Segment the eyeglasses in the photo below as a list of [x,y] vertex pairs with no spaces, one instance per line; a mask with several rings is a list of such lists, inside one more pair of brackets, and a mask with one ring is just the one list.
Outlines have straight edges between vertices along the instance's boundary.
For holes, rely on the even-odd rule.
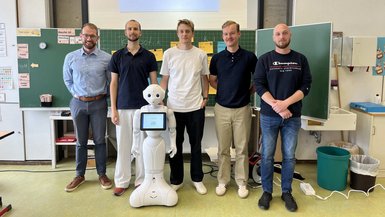
[[99,38],[97,37],[99,36],[95,35],[81,34],[83,37],[87,39],[88,38],[93,39],[91,40],[95,40]]

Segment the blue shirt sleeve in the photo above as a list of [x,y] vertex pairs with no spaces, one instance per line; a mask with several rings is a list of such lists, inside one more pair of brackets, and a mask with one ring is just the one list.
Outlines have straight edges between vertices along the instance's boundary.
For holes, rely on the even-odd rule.
[[63,79],[66,86],[69,92],[73,95],[74,95],[73,86],[73,78],[72,74],[73,72],[71,68],[72,57],[71,53],[70,53],[66,55],[63,66]]

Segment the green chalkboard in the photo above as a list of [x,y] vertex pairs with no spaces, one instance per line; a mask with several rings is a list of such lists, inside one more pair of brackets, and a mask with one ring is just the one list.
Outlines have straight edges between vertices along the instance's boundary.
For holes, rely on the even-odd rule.
[[[24,108],[35,107],[41,107],[39,96],[42,94],[49,94],[53,95],[53,102],[52,107],[69,107],[69,103],[71,96],[63,82],[63,70],[62,70],[64,59],[66,54],[81,47],[81,44],[58,44],[58,38],[57,29],[41,29],[41,36],[37,37],[25,36],[17,36],[17,44],[28,44],[28,59],[18,59],[18,69],[19,73],[27,73],[29,76],[29,88],[19,88],[20,103],[20,107]],[[48,46],[44,49],[39,49],[39,45],[42,41]],[[79,30],[76,30],[76,35],[79,36]]]
[[[81,47],[81,44],[58,44],[58,29],[41,29],[41,37],[19,36],[17,38],[18,44],[28,44],[29,55],[28,59],[19,59],[18,63],[19,67],[19,73],[28,73],[30,80],[30,88],[19,88],[20,102],[20,107],[25,108],[35,108],[40,107],[39,95],[47,93],[52,94],[54,98],[52,107],[68,107],[71,96],[64,84],[62,73],[62,68],[64,60],[66,54]],[[171,41],[178,41],[177,35],[175,30],[143,30],[140,40],[141,45],[147,49],[163,49],[163,51],[169,48]],[[99,48],[109,53],[125,46],[127,40],[123,29],[117,30],[101,29],[99,35],[100,35]],[[198,42],[213,41],[214,53],[217,53],[217,45],[218,41],[222,41],[222,30],[195,30],[194,45],[198,47]],[[246,49],[255,52],[255,31],[251,30],[241,31],[242,35],[240,41],[241,46]],[[47,49],[39,49],[39,43],[44,41],[47,45]],[[209,95],[209,106],[214,105],[214,95]],[[40,65],[37,67],[31,67],[32,63]],[[79,36],[79,30],[77,30],[75,35]],[[158,62],[159,70],[162,62]]]
[[[140,39],[140,43],[144,48],[149,49],[163,49],[164,51],[170,47],[170,41],[178,41],[176,30],[142,30],[142,35]],[[127,38],[124,34],[124,30],[114,30],[102,29],[100,32],[100,36],[101,48],[107,52],[117,50],[125,46],[127,42]],[[194,34],[194,40],[193,44],[198,47],[198,42],[213,41],[214,43],[214,54],[217,50],[217,42],[222,40],[222,30],[196,30]],[[251,30],[242,30],[241,33],[240,44],[243,48],[255,52],[255,31]]]
[[[149,49],[163,49],[163,51],[167,50],[170,46],[170,42],[175,41],[179,41],[175,30],[142,30],[142,35],[140,39],[140,43],[144,48]],[[124,30],[112,30],[104,29],[100,31],[100,39],[101,49],[109,52],[117,50],[125,46],[127,42],[127,38],[124,34]],[[222,30],[195,30],[194,35],[194,40],[193,44],[199,48],[199,42],[213,41],[213,54],[218,53],[217,52],[217,46],[219,41],[223,41],[222,38]],[[250,51],[255,52],[255,30],[241,30],[241,37],[239,42],[242,47],[243,48]],[[210,94],[207,106],[215,106],[215,95]],[[158,67],[160,71],[161,66],[161,62],[158,62]],[[211,56],[212,54],[207,54]]]
[[[291,44],[291,48],[305,55],[308,60],[313,80],[310,92],[303,100],[302,116],[306,116],[321,119],[328,119],[329,104],[328,99],[330,87],[329,80],[331,49],[332,27],[331,23],[322,23],[320,24],[315,24],[290,27],[292,33]],[[273,29],[264,29],[260,30],[257,30],[257,56],[259,56],[274,49],[274,44],[272,40]],[[260,101],[259,97],[256,101],[258,107]]]

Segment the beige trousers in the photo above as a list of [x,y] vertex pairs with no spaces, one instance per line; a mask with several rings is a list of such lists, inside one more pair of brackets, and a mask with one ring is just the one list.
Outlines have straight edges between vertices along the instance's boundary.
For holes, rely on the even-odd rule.
[[230,181],[231,173],[231,161],[230,150],[232,143],[235,148],[235,164],[234,171],[236,184],[239,186],[247,185],[248,177],[248,145],[250,136],[252,115],[251,117],[251,109],[249,105],[239,108],[227,108],[216,103],[214,109],[216,130],[218,141],[218,164],[219,168],[217,177],[218,183],[228,185]]

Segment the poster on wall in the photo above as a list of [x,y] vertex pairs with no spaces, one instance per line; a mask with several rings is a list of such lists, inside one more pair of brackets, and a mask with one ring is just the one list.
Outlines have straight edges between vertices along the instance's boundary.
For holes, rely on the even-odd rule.
[[0,23],[0,57],[5,57],[7,55],[6,48],[6,38],[5,23]]
[[19,85],[19,88],[30,88],[30,77],[29,73],[21,73],[17,74],[19,75],[18,81]]
[[29,57],[29,53],[28,44],[17,44],[17,53],[18,59],[28,59]]
[[0,90],[9,90],[13,89],[13,83],[12,72],[12,68],[10,67],[0,67]]
[[376,61],[376,65],[377,66],[373,67],[373,75],[378,76],[383,76],[385,75],[384,71],[385,73],[385,37],[378,37],[377,40],[377,44]]

